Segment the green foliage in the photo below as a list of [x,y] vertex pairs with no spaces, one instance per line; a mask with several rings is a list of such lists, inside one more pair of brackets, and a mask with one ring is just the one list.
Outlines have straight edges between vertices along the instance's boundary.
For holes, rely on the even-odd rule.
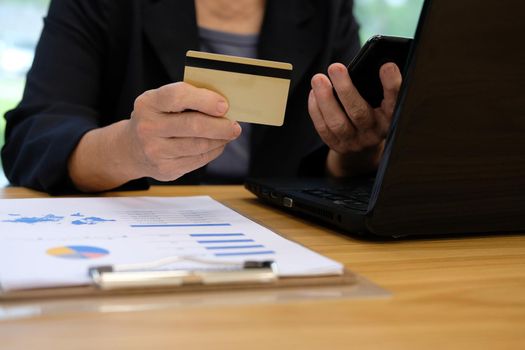
[[413,37],[416,29],[419,16],[424,0],[355,0],[355,14],[361,26],[360,36],[363,43],[372,35],[381,34],[399,36]]
[[16,105],[16,101],[8,100],[4,99],[0,99],[0,115],[2,116],[0,120],[0,149],[3,145],[5,140],[4,136],[5,124],[5,120],[3,116],[4,116],[5,112],[6,112],[11,109]]
[[[12,103],[14,102],[10,100],[1,99],[0,97],[0,116],[1,114],[0,123],[0,150],[3,146],[5,141],[4,135],[5,125],[5,119],[3,118],[4,112],[12,108],[16,102]],[[4,186],[4,185],[8,184],[8,182],[4,175],[3,169],[0,165],[0,186]]]
[[5,124],[5,120],[4,116],[7,111],[15,107],[19,101],[21,97],[25,80],[22,76],[21,78],[1,79],[0,82],[0,149],[3,145],[5,140],[4,136]]
[[2,3],[7,4],[29,4],[39,6],[46,6],[49,4],[50,0],[2,0]]

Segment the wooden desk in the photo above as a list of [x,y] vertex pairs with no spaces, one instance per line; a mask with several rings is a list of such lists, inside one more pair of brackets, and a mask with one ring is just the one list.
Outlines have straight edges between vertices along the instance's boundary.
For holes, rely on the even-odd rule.
[[[110,193],[106,196],[152,195],[156,196],[209,195],[248,216],[254,218],[280,233],[338,261],[344,262],[348,268],[365,276],[393,293],[393,297],[388,299],[312,301],[267,304],[214,306],[125,313],[81,313],[70,315],[43,316],[33,319],[0,322],[0,348],[35,349],[189,349],[230,349],[235,348],[264,349],[268,348],[303,349],[517,349],[525,349],[525,235],[407,241],[381,243],[360,241],[259,204],[250,193],[237,186],[206,186],[202,187],[157,187],[145,192]],[[0,189],[0,198],[42,197],[41,193],[18,188]]]

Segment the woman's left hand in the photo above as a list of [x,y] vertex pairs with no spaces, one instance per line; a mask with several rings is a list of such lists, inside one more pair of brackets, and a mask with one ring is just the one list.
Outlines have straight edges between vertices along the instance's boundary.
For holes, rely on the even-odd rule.
[[[372,108],[361,96],[353,84],[345,66],[339,63],[333,63],[328,70],[328,77],[323,74],[316,74],[312,79],[312,89],[309,96],[308,106],[310,115],[317,131],[322,139],[330,148],[327,160],[327,170],[330,175],[339,177],[356,175],[376,170],[383,153],[384,142],[390,126],[402,79],[399,69],[394,63],[387,63],[382,66],[379,73],[383,88],[384,98],[379,108]],[[339,98],[340,104],[334,95],[334,88]]]

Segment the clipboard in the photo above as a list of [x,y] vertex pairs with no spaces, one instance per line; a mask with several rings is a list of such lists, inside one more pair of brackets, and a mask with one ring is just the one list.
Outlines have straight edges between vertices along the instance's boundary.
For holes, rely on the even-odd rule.
[[43,288],[11,291],[0,291],[0,302],[21,301],[36,299],[46,299],[115,296],[149,294],[169,294],[247,290],[254,289],[294,288],[305,287],[323,287],[350,286],[358,282],[358,277],[350,271],[346,270],[341,275],[284,277],[278,277],[277,267],[273,261],[245,261],[239,269],[211,271],[157,270],[143,270],[121,271],[115,266],[108,265],[91,267],[88,272],[91,278],[91,284],[83,286]]
[[[205,291],[253,290],[290,287],[340,286],[354,283],[354,275],[344,274],[342,265],[281,236],[265,227],[247,218],[207,196],[164,198],[157,197],[95,198],[72,199],[62,198],[49,200],[43,199],[11,200],[0,203],[5,217],[0,218],[0,225],[4,231],[12,230],[0,244],[3,255],[0,283],[0,301],[35,298],[63,298],[78,296],[100,296],[117,294],[190,293]],[[235,269],[230,266],[212,267],[189,263],[174,264],[158,268],[156,264],[146,264],[147,259],[169,260],[163,254],[175,252],[182,254],[176,258],[210,259],[224,263],[226,258],[238,265],[248,259],[271,259],[278,264],[276,273],[270,265],[255,267],[241,266],[238,272],[226,272]],[[115,274],[114,266],[97,267],[88,274],[88,268],[98,264],[126,264],[135,274]],[[222,273],[159,273],[167,269],[222,270]],[[182,248],[172,251],[171,245],[180,243]],[[135,248],[140,254],[132,254]],[[108,281],[115,286],[109,288]],[[21,234],[25,239],[19,240]]]

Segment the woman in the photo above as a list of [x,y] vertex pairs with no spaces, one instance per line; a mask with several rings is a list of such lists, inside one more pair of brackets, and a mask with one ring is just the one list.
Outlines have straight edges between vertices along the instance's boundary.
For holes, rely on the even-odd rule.
[[[351,0],[318,1],[314,0],[92,0],[53,0],[51,4],[20,106],[7,114],[6,144],[1,153],[6,174],[12,183],[54,193],[75,190],[90,192],[108,190],[124,185],[133,188],[147,187],[147,179],[180,183],[201,183],[205,182],[238,183],[246,176],[324,175],[345,176],[374,169],[379,159],[401,81],[399,70],[392,64],[383,65],[380,73],[384,87],[385,99],[381,107],[374,110],[361,98],[351,83],[344,65],[331,62],[348,62],[359,49],[358,27],[353,16]],[[281,128],[256,125],[240,125],[225,118],[228,108],[227,100],[214,92],[182,83],[185,51],[193,49],[289,62],[294,66],[285,123]],[[333,87],[337,91],[341,104],[334,98]],[[326,71],[329,65],[328,76],[316,73]]]

